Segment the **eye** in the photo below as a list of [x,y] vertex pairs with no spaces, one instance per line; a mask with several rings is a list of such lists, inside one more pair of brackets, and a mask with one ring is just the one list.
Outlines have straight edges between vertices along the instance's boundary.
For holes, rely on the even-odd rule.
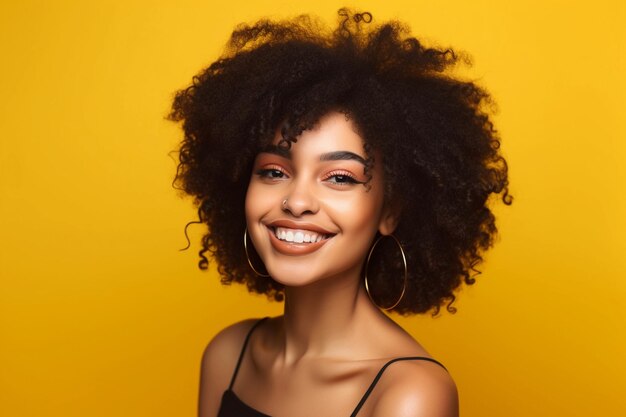
[[329,178],[331,181],[338,184],[355,183],[358,182],[353,178],[349,176],[343,175],[335,175]]
[[323,180],[329,182],[332,184],[346,186],[354,184],[362,184],[362,182],[357,180],[352,174],[346,171],[333,171],[328,174]]
[[269,167],[267,168],[263,168],[256,171],[256,174],[261,178],[269,179],[270,180],[274,180],[286,178],[286,174],[282,168],[276,167]]

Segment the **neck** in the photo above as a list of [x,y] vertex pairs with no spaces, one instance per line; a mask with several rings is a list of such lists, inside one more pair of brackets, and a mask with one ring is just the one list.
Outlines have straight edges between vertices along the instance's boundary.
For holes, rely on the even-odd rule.
[[335,357],[350,356],[354,351],[355,341],[362,335],[367,333],[367,326],[382,318],[387,319],[371,302],[362,287],[358,272],[340,277],[330,277],[302,287],[286,287],[285,292],[282,340],[285,364],[293,364],[305,357]]

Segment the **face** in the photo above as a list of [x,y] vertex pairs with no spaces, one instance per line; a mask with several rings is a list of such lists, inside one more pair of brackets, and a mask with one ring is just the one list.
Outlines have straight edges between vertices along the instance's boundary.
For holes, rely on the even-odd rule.
[[281,138],[278,133],[273,145],[256,157],[246,198],[246,217],[249,235],[267,270],[275,280],[287,286],[300,286],[331,277],[360,277],[360,270],[377,231],[390,234],[395,226],[394,219],[383,206],[383,181],[379,157],[371,172],[372,178],[367,189],[363,184],[369,179],[364,172],[366,156],[362,139],[354,130],[353,124],[341,113],[330,113],[321,119],[316,129],[303,132],[296,143],[292,143],[289,152],[276,146]]

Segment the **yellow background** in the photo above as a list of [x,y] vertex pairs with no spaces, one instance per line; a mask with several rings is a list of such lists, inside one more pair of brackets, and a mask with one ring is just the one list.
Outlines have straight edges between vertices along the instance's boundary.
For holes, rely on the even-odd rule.
[[[221,288],[215,273],[201,273],[196,267],[200,227],[192,228],[193,250],[182,253],[184,224],[196,216],[189,200],[179,199],[170,185],[176,166],[168,155],[180,137],[179,127],[164,120],[174,91],[186,85],[197,71],[215,59],[235,24],[265,15],[284,17],[310,11],[333,23],[340,1],[231,1],[218,4],[209,1],[50,1],[4,1],[0,9],[0,147],[0,416],[191,416],[195,414],[199,360],[205,344],[222,327],[239,319],[279,314],[282,307],[236,287]],[[501,238],[487,260],[478,284],[461,292],[456,315],[397,319],[449,368],[459,387],[462,416],[626,416],[626,239],[626,131],[624,117],[626,95],[625,10],[623,1],[388,1],[359,1],[359,8],[370,10],[377,21],[400,17],[428,42],[468,50],[476,61],[469,74],[492,91],[501,109],[495,119],[503,137],[503,151],[509,162],[514,206],[497,208]]]

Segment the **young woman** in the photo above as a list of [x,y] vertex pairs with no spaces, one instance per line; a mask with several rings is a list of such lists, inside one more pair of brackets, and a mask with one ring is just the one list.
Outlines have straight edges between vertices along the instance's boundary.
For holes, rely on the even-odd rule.
[[441,304],[453,313],[454,291],[463,283],[472,284],[475,268],[482,260],[481,253],[492,245],[497,227],[486,202],[491,194],[500,194],[509,205],[507,164],[498,151],[500,142],[486,112],[490,96],[473,83],[454,79],[448,71],[459,59],[453,51],[425,48],[398,21],[373,26],[371,14],[341,10],[338,28],[330,32],[307,16],[280,22],[262,20],[251,26],[237,27],[222,57],[194,78],[193,84],[176,95],[170,119],[183,122],[185,137],[181,145],[178,183],[197,200],[199,220],[209,226],[200,253],[200,268],[207,269],[209,256],[217,262],[223,283],[242,282],[250,290],[284,302],[283,316],[246,320],[227,327],[209,343],[202,358],[199,417],[256,416],[288,417],[352,416],[375,417],[407,416],[450,417],[458,415],[458,398],[454,382],[444,366],[381,310],[393,311],[405,315],[439,311]]

